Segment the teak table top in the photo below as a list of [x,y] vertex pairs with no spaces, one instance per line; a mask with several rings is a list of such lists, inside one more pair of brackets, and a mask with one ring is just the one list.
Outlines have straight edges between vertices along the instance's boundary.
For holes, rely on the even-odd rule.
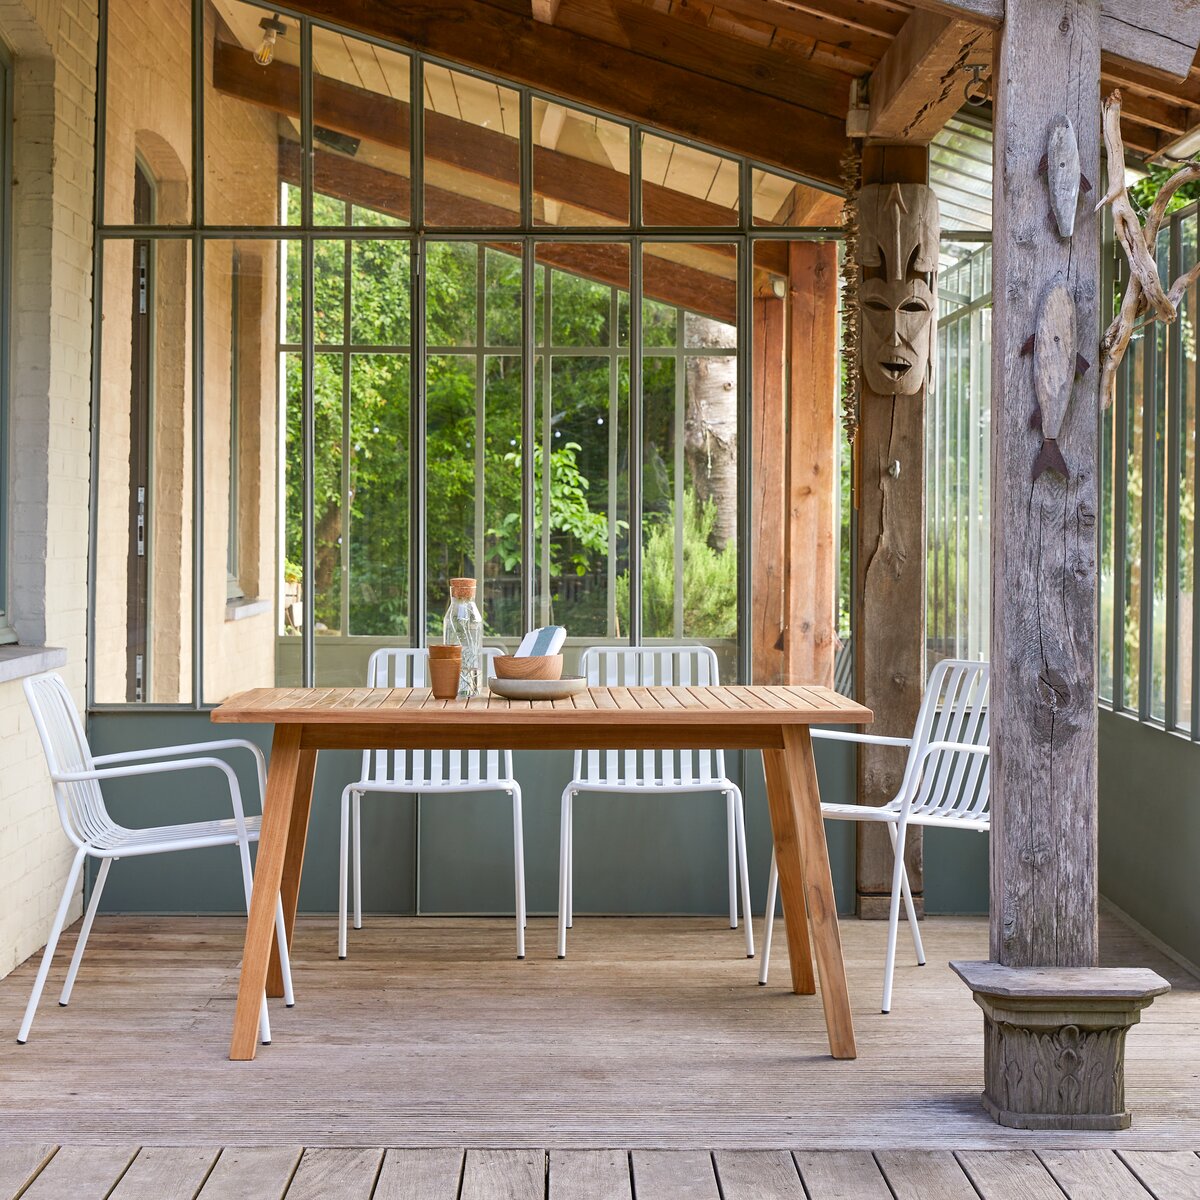
[[[461,735],[469,728],[473,748],[492,748],[477,740],[495,733],[499,743],[559,745],[571,748],[648,748],[654,738],[670,738],[670,748],[780,748],[782,726],[870,723],[872,712],[828,688],[812,686],[714,686],[593,687],[565,700],[516,702],[489,693],[470,700],[435,700],[429,688],[260,688],[234,695],[211,713],[214,722],[261,723],[310,727],[301,744],[311,748],[334,748],[361,741],[362,748],[381,748],[380,737],[430,749],[462,746]],[[359,738],[317,733],[312,727],[333,725],[363,733]]]
[[235,1060],[254,1058],[261,997],[284,994],[280,958],[274,951],[276,905],[281,905],[287,941],[292,940],[318,751],[329,749],[498,749],[655,750],[762,749],[794,992],[811,995],[816,991],[815,956],[831,1051],[838,1058],[855,1058],[856,1049],[809,726],[815,724],[866,724],[873,713],[829,689],[812,686],[651,687],[595,687],[560,701],[511,701],[490,694],[466,701],[435,700],[428,689],[346,688],[262,688],[231,697],[211,714],[214,722],[271,724],[275,727],[230,1055]]

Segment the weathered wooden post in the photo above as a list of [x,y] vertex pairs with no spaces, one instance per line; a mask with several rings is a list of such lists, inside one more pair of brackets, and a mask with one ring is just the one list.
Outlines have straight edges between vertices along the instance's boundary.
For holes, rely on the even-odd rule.
[[[993,557],[991,962],[952,964],[973,992],[985,1016],[985,1107],[999,1123],[1022,1128],[1118,1129],[1129,1125],[1123,1082],[1124,1036],[1143,1008],[1168,987],[1153,971],[1098,969],[1096,616],[1097,382],[1100,226],[1093,209],[1099,188],[1101,0],[1007,0],[994,61],[995,122],[993,232],[992,553]],[[1079,181],[1071,142],[1078,144]]]

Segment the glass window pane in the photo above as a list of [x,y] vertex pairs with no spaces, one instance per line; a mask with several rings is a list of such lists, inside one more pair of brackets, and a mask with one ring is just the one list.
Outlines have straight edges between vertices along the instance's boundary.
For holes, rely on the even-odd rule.
[[[221,0],[219,7],[205,4],[205,68],[204,113],[205,160],[204,219],[210,225],[268,225],[297,222],[300,215],[298,190],[300,182],[300,51],[298,22],[293,18],[236,0]],[[282,207],[280,184],[289,183],[289,203]]]
[[410,336],[409,244],[403,240],[373,241],[359,240],[351,243],[351,341],[358,345],[378,345],[407,346]]
[[349,604],[350,634],[387,637],[392,644],[409,639],[409,543],[408,524],[410,359],[408,354],[353,355],[350,367],[350,494]]
[[205,244],[204,299],[204,356],[205,506],[204,539],[204,700],[215,704],[238,690],[271,685],[275,680],[276,585],[276,426],[279,390],[276,340],[278,325],[277,260],[281,243],[249,239],[243,242],[211,241]]
[[841,225],[843,200],[840,195],[813,187],[776,173],[755,168],[751,172],[753,224],[757,226],[796,227]]
[[736,160],[650,134],[642,134],[642,215],[644,224],[662,226],[729,226],[739,224],[739,172]]
[[629,285],[629,247],[623,244],[574,245],[545,244],[538,246],[538,261],[545,264],[543,322],[536,335],[539,347],[549,351],[538,356],[536,436],[535,520],[538,526],[538,623],[564,624],[574,637],[617,637],[628,621],[619,611],[622,585],[627,596],[628,446],[628,351],[620,337],[620,302]]
[[701,247],[654,244],[644,247],[643,270],[648,295],[653,278],[659,305],[681,284],[673,272],[697,273],[702,262],[708,274],[703,287],[677,293],[674,337],[669,345],[662,344],[666,322],[644,320],[644,329],[659,335],[644,339],[643,380],[643,625],[646,638],[697,638],[719,645],[723,671],[731,680],[737,631],[737,357],[736,258]]
[[[477,598],[489,639],[521,637],[521,422],[522,370],[519,350],[521,254],[518,244],[484,248],[473,243],[432,243],[427,247],[429,320],[426,360],[426,439],[427,637],[440,639],[451,577],[468,576],[479,580]],[[516,336],[515,354],[485,354],[485,329],[498,333],[497,346]]]
[[[1195,570],[1194,552],[1196,531],[1195,512],[1197,369],[1196,327],[1197,307],[1197,288],[1194,282],[1181,297],[1178,325],[1181,344],[1179,389],[1179,480],[1178,574],[1175,583],[1177,600],[1176,673],[1176,723],[1187,730],[1191,727],[1194,698],[1192,693],[1194,640],[1193,605]],[[1197,215],[1193,214],[1181,221],[1181,271],[1191,270],[1197,259]]]
[[303,682],[301,637],[304,618],[303,595],[303,540],[302,526],[304,507],[302,440],[302,361],[299,352],[287,352],[280,355],[279,369],[284,399],[284,460],[281,473],[282,477],[284,517],[281,553],[278,627],[281,635],[278,647],[276,682],[278,686],[298,686]]
[[425,224],[434,228],[509,227],[520,224],[519,96],[516,91],[465,73],[426,63],[424,67]]
[[1125,516],[1125,559],[1123,565],[1125,576],[1123,706],[1138,712],[1139,703],[1142,585],[1143,418],[1145,337],[1144,331],[1134,337],[1122,365],[1125,402],[1125,442],[1127,449],[1124,484],[1126,509]]
[[192,628],[193,410],[190,315],[191,261],[188,241],[111,240],[104,243],[101,306],[100,431],[97,470],[94,673],[97,702],[191,703],[192,699]]
[[[103,219],[108,225],[187,224],[192,220],[192,69],[190,5],[180,3],[164,6],[158,19],[166,26],[153,36],[145,35],[146,10],[142,0],[110,0],[107,10],[107,62],[105,108],[105,165]],[[135,191],[135,169],[139,165],[154,184],[150,205],[140,203]],[[147,128],[146,113],[154,113],[153,129]]]
[[314,219],[323,224],[395,226],[410,222],[411,61],[407,55],[315,25],[313,32],[313,184],[316,195],[334,202],[319,206],[314,197]]
[[531,105],[534,134],[533,168],[535,224],[558,226],[605,226],[629,224],[630,137],[628,127],[535,96]]

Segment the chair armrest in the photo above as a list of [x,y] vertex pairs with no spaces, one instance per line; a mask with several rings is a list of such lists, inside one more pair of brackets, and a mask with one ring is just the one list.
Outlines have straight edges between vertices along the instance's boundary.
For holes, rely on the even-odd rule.
[[811,735],[814,739],[818,738],[828,740],[845,741],[865,744],[900,747],[911,747],[913,739],[893,737],[889,736],[812,728]]
[[122,752],[93,757],[93,763],[97,765],[115,763],[142,762],[176,755],[202,753],[208,754],[216,750],[244,749],[250,752],[255,760],[259,786],[259,800],[261,804],[265,796],[266,778],[266,758],[261,748],[251,741],[244,739],[223,739],[215,741],[169,746],[146,750]]
[[925,746],[919,759],[922,763],[934,754],[942,752],[976,754],[986,756],[990,755],[990,746],[986,744],[940,741],[930,743]]
[[245,816],[236,775],[231,766],[222,759],[211,757],[178,760],[99,768],[89,771],[57,773],[50,776],[54,784],[73,783],[93,781],[100,782],[111,779],[144,776],[210,768],[221,771],[226,777],[235,818],[240,834],[245,835]]

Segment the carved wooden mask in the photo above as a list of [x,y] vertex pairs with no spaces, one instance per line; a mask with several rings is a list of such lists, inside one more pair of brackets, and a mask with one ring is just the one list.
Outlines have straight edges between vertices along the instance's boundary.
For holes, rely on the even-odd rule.
[[859,301],[862,309],[862,369],[868,388],[882,395],[914,395],[933,380],[939,241],[939,216],[936,196],[929,186],[918,184],[884,184],[863,186],[859,198],[859,258],[861,277]]

